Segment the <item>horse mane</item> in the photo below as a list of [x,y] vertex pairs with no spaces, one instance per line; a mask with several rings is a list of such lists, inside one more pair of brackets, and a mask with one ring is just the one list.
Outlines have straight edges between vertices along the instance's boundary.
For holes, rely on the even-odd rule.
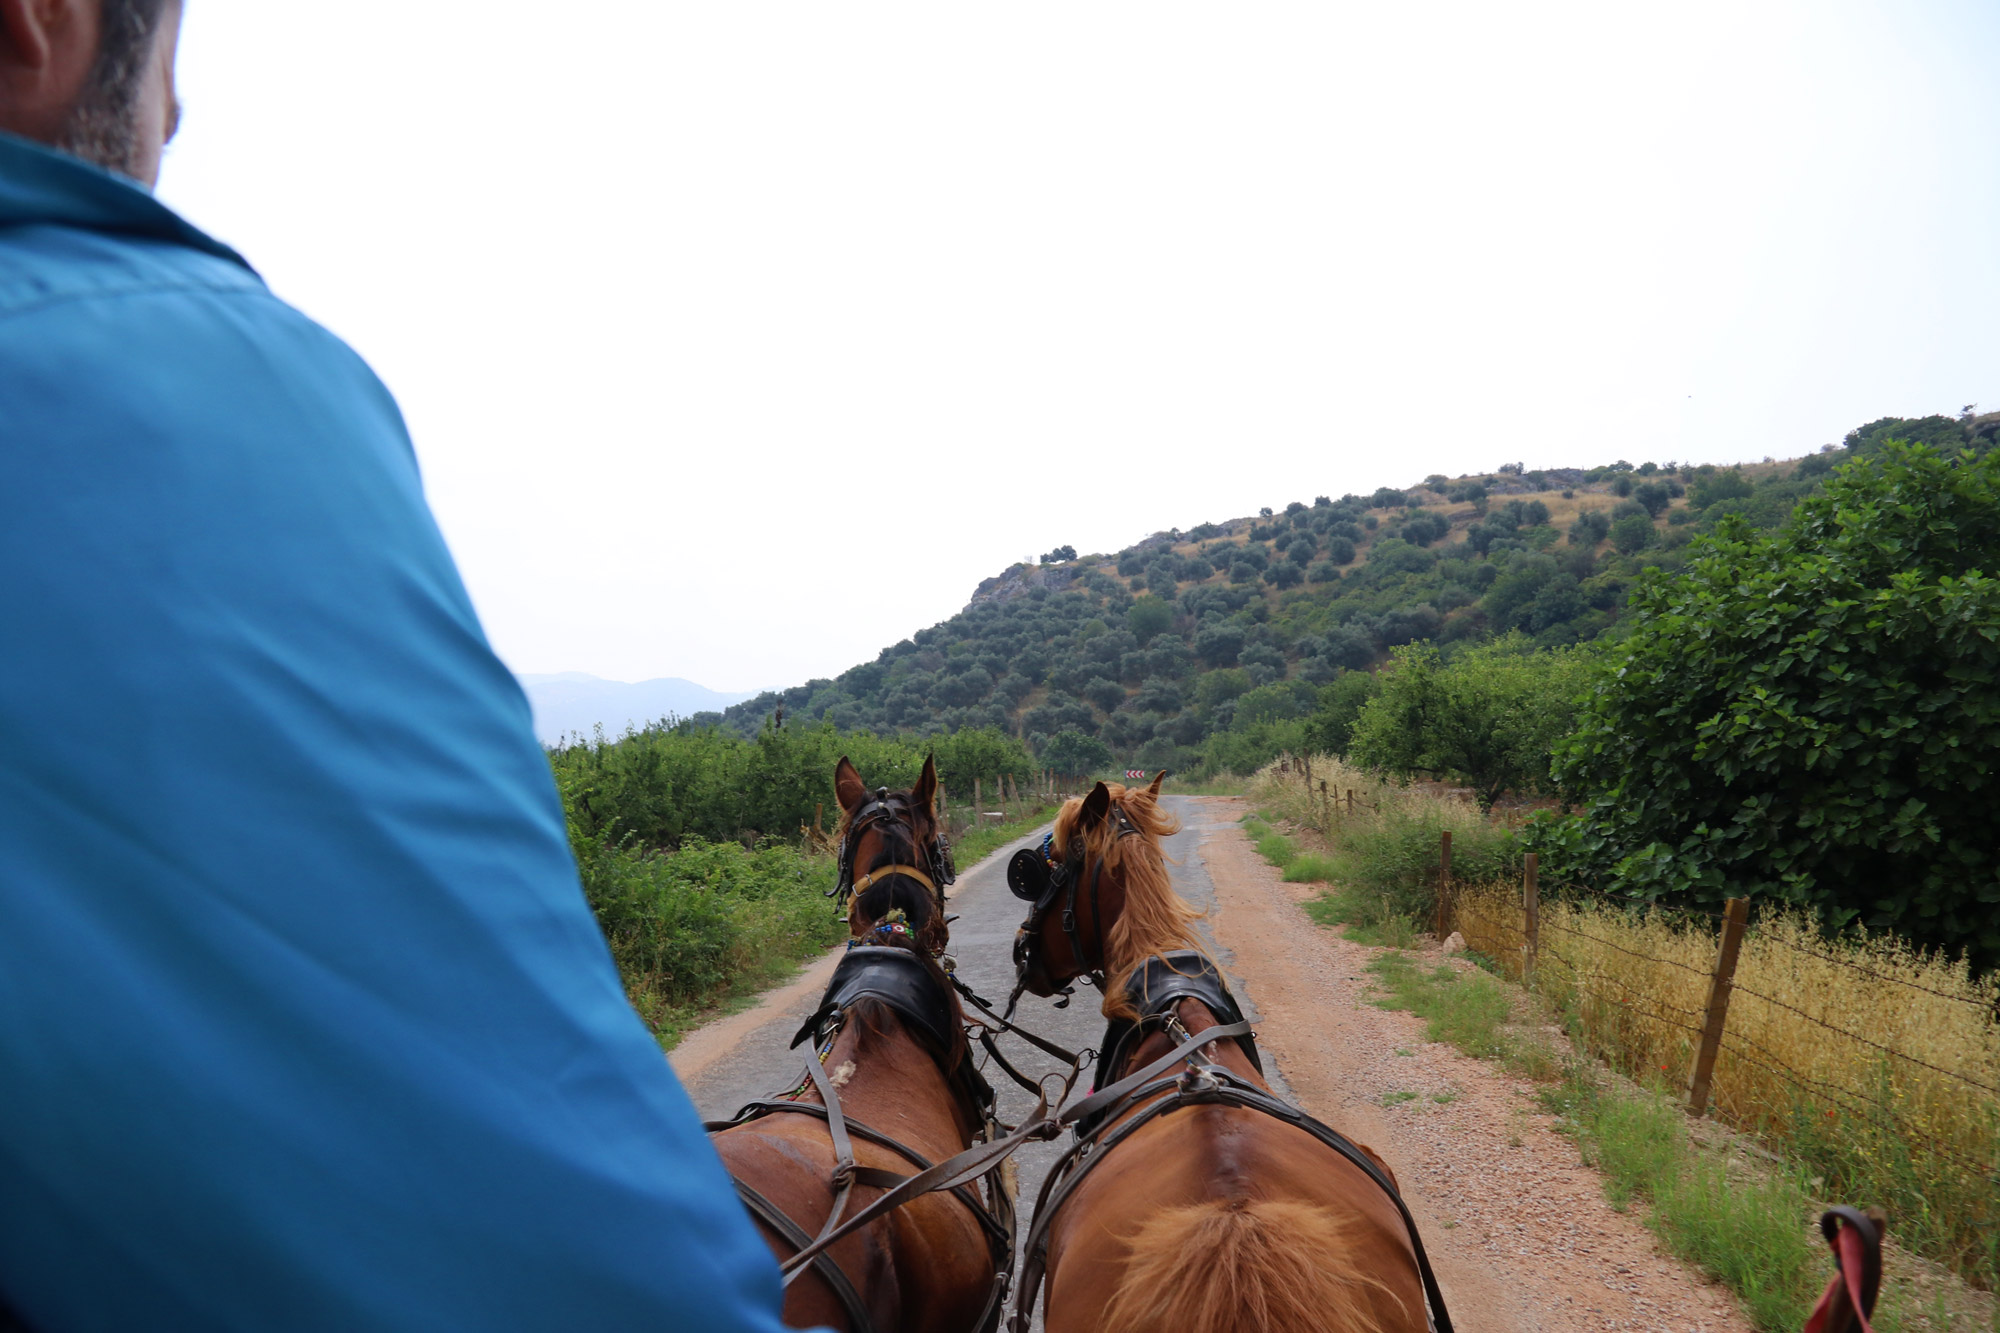
[[[1125,996],[1130,976],[1149,958],[1184,948],[1207,954],[1191,926],[1204,915],[1173,891],[1160,839],[1180,830],[1179,820],[1160,808],[1150,788],[1105,783],[1113,803],[1120,806],[1142,837],[1120,838],[1115,821],[1106,818],[1084,834],[1085,851],[1100,860],[1104,874],[1120,874],[1125,897],[1124,909],[1106,934],[1106,979],[1101,1010],[1107,1018],[1135,1019],[1139,1014]],[[1055,821],[1054,850],[1065,857],[1084,803],[1081,797],[1067,800]]]
[[1382,1333],[1386,1311],[1398,1327],[1410,1327],[1415,1317],[1396,1294],[1358,1258],[1366,1228],[1324,1207],[1297,1201],[1269,1199],[1217,1200],[1153,1212],[1127,1239],[1127,1260],[1100,1327],[1104,1333],[1145,1333],[1169,1327],[1207,1333],[1251,1328],[1276,1333],[1317,1333],[1334,1328],[1349,1333]]

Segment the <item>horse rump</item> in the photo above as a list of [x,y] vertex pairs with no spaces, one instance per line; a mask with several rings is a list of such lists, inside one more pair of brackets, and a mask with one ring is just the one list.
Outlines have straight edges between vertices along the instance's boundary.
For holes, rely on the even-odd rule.
[[[1167,1208],[1154,1212],[1129,1238],[1125,1268],[1105,1313],[1102,1333],[1142,1333],[1169,1328],[1195,1333],[1388,1333],[1386,1328],[1410,1326],[1410,1313],[1396,1293],[1354,1263],[1361,1226],[1319,1206],[1297,1201],[1238,1199]],[[1402,1316],[1385,1328],[1381,1314],[1393,1308]]]

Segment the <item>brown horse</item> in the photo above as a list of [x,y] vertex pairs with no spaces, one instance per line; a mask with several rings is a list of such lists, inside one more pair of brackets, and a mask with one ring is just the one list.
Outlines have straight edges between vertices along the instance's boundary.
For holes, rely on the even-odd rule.
[[[935,768],[928,758],[916,786],[908,792],[869,791],[845,756],[836,769],[836,793],[842,807],[841,880],[853,939],[820,1009],[793,1044],[808,1037],[819,1071],[783,1097],[752,1104],[712,1140],[781,1263],[823,1230],[837,1198],[849,1193],[841,1216],[851,1217],[894,1181],[962,1151],[990,1129],[991,1092],[969,1064],[959,1003],[936,959],[946,943],[943,888],[951,876],[949,855],[934,816]],[[999,1274],[1012,1239],[1011,1200],[997,1198],[997,1179],[988,1179],[983,1200],[969,1187],[922,1195],[834,1244],[788,1286],[783,1314],[788,1325],[918,1333],[966,1333],[998,1322]],[[823,1088],[833,1088],[855,1169],[841,1174]]]
[[[1159,777],[1147,789],[1098,784],[1087,796],[1067,802],[1055,822],[1053,871],[1015,943],[1022,985],[1043,996],[1087,976],[1099,983],[1108,1020],[1099,1089],[1166,1060],[1160,1084],[1144,1079],[1133,1096],[1112,1099],[1079,1133],[1097,1144],[1090,1153],[1059,1164],[1038,1208],[1017,1300],[1017,1327],[1025,1328],[1036,1268],[1045,1263],[1048,1333],[1126,1333],[1169,1328],[1196,1333],[1323,1333],[1328,1330],[1419,1331],[1428,1328],[1418,1246],[1381,1161],[1271,1096],[1234,1003],[1191,931],[1199,914],[1172,891],[1159,839],[1179,826],[1157,803]],[[1203,1030],[1231,1027],[1245,1035],[1189,1045]]]

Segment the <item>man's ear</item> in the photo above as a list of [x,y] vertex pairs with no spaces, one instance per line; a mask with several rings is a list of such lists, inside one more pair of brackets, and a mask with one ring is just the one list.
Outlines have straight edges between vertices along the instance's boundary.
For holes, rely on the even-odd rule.
[[843,809],[851,812],[859,808],[867,796],[867,790],[857,771],[846,756],[842,756],[837,763],[834,781],[836,797]]
[[43,12],[47,7],[33,0],[0,0],[0,64],[25,69],[39,70],[47,66],[52,56],[52,43],[49,29],[51,16]]
[[1079,813],[1078,828],[1084,831],[1096,828],[1107,816],[1111,799],[1107,786],[1100,780],[1084,799]]
[[937,777],[933,754],[927,756],[919,776],[912,789],[912,798],[919,808],[927,812],[933,812],[937,785]]
[[1149,792],[1155,799],[1159,796],[1162,783],[1167,771],[1163,769],[1156,774],[1149,787]]

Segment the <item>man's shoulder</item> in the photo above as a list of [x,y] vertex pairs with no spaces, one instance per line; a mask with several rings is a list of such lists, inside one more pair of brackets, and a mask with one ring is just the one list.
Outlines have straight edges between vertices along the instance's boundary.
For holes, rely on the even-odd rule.
[[11,322],[38,315],[61,317],[66,307],[179,293],[235,297],[260,302],[275,316],[279,311],[303,319],[272,295],[254,272],[218,256],[164,240],[54,223],[0,227],[0,332]]

